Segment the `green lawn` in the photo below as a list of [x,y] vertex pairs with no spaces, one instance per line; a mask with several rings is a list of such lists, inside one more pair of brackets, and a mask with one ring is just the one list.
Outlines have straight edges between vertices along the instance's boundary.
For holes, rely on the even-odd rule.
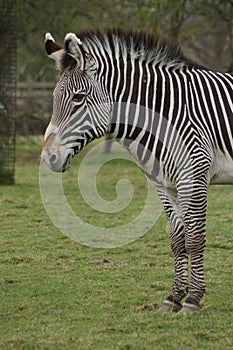
[[[218,186],[209,188],[209,199],[207,229],[207,245],[205,259],[207,291],[201,312],[190,315],[159,315],[157,310],[169,292],[172,282],[173,259],[169,246],[169,237],[166,233],[166,218],[164,212],[148,234],[132,243],[115,249],[100,249],[83,246],[70,240],[54,227],[47,215],[41,201],[38,180],[38,172],[41,137],[21,138],[17,142],[16,184],[12,186],[0,186],[0,289],[0,350],[17,349],[134,349],[174,349],[179,350],[232,349],[233,339],[233,213],[233,186]],[[92,210],[82,200],[73,176],[79,165],[85,150],[77,159],[71,170],[64,175],[65,190],[76,211],[84,219],[102,226],[122,224],[136,212],[145,198],[145,180],[142,174],[132,165],[125,161],[115,161],[108,163],[98,176],[99,189],[102,196],[109,200],[113,200],[115,195],[115,182],[122,176],[127,177],[136,185],[134,203],[121,215],[103,215]]]

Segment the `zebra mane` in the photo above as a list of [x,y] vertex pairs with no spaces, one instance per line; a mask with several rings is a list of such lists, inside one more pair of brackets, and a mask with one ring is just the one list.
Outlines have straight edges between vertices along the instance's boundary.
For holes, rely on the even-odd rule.
[[162,39],[152,34],[148,34],[142,31],[138,31],[115,29],[107,29],[102,32],[98,30],[96,31],[85,31],[76,35],[88,46],[93,46],[100,50],[102,49],[107,52],[121,55],[123,57],[129,57],[145,61],[164,66],[168,66],[168,68],[180,68],[184,66],[199,66],[191,60],[185,57],[178,42],[172,43],[165,39]]

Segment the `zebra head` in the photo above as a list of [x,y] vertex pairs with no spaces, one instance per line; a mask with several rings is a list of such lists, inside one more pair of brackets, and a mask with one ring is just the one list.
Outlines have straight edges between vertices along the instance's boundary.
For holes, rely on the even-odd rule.
[[81,149],[94,139],[102,136],[106,132],[110,120],[111,110],[110,100],[105,87],[97,76],[98,69],[96,60],[76,35],[72,33],[66,35],[63,48],[56,44],[52,36],[47,32],[45,39],[45,46],[48,56],[55,60],[60,71],[60,79],[56,86],[54,91],[53,110],[52,117],[45,133],[42,155],[42,160],[54,171],[60,172],[68,169],[74,155],[78,153]]

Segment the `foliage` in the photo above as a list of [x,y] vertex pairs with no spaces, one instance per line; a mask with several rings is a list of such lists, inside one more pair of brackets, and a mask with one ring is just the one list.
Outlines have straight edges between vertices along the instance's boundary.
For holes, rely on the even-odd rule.
[[[232,1],[225,0],[221,1],[215,0],[213,5],[213,0],[200,0],[193,2],[186,0],[168,0],[118,0],[113,2],[112,0],[92,1],[83,0],[79,1],[69,0],[65,2],[60,0],[56,1],[49,1],[44,0],[34,1],[26,1],[18,0],[18,50],[19,54],[18,63],[18,72],[20,80],[49,80],[54,79],[54,74],[46,61],[43,44],[43,36],[46,31],[52,32],[58,42],[62,43],[65,33],[74,31],[75,32],[88,28],[112,26],[118,26],[127,28],[142,29],[164,35],[174,39],[182,38],[182,33],[186,22],[201,16],[204,22],[214,21],[215,35],[223,27],[229,49],[232,55],[232,36],[233,6]],[[186,35],[192,40],[196,40],[190,36],[195,26],[200,25],[200,21],[195,24],[195,20],[190,35],[185,29]],[[210,24],[209,27],[203,26],[204,34],[209,33],[214,28]]]
[[[49,1],[45,0],[31,1],[17,0],[18,8],[18,21],[17,25],[18,45],[18,57],[17,72],[19,81],[26,81],[29,85],[33,82],[42,81],[55,82],[57,74],[53,61],[48,59],[45,53],[43,42],[45,33],[50,31],[60,45],[62,45],[66,32],[78,32],[88,29],[110,27],[132,28],[136,30],[143,30],[147,32],[152,32],[163,37],[168,37],[171,41],[179,40],[185,54],[194,60],[213,69],[224,71],[233,71],[233,2],[228,0],[199,0],[195,1],[183,0],[97,0],[89,1],[85,0]],[[38,127],[38,116],[45,110],[38,105],[46,106],[47,100],[35,101],[29,96],[33,105],[32,110],[27,104],[27,111],[19,105],[18,110],[19,119],[16,125],[20,125],[19,132],[28,130],[31,134],[40,133],[44,128],[44,121],[48,122],[47,117],[41,119],[42,127]],[[47,116],[51,111],[51,107],[43,113]]]
[[[167,295],[172,283],[172,269],[173,259],[169,247],[169,236],[165,233],[166,219],[164,213],[149,233],[138,241],[120,248],[112,249],[97,249],[81,246],[65,237],[52,225],[41,203],[38,182],[38,166],[42,137],[20,137],[17,141],[17,150],[16,185],[0,187],[0,218],[1,222],[0,253],[0,297],[1,301],[0,318],[0,350],[19,349],[70,349],[100,349],[132,349],[136,350],[167,349],[213,350],[232,349],[233,338],[232,333],[233,322],[232,295],[233,280],[232,273],[232,194],[232,186],[214,186],[209,189],[209,199],[207,225],[207,247],[205,257],[207,291],[202,312],[190,315],[158,315],[157,309]],[[110,164],[102,175],[106,181],[101,181],[101,190],[114,197],[114,184],[111,179],[115,180],[116,166]],[[81,197],[78,191],[74,189],[74,175],[71,170],[67,175],[65,183],[67,191],[75,197],[76,203],[80,203]],[[138,182],[138,173],[124,162],[116,164],[118,173],[127,174]],[[80,164],[84,151],[76,160],[75,168]],[[139,191],[144,192],[143,186]]]

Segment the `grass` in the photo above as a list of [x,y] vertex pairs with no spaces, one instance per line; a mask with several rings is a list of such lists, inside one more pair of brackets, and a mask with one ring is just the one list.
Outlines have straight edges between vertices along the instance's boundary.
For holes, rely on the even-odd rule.
[[[207,245],[205,257],[207,291],[202,311],[191,315],[159,315],[157,309],[168,294],[172,283],[173,258],[169,248],[169,237],[166,233],[166,219],[164,212],[149,233],[133,243],[114,249],[98,249],[79,245],[60,233],[53,225],[47,215],[41,201],[38,182],[38,169],[41,138],[18,138],[17,148],[16,184],[12,186],[0,186],[0,225],[1,229],[0,244],[0,349],[82,349],[136,349],[140,350],[163,349],[189,350],[204,349],[232,349],[233,309],[232,289],[233,285],[232,266],[233,186],[222,186],[210,187],[207,226]],[[145,181],[142,175],[131,165],[124,161],[114,161],[109,163],[99,176],[100,194],[110,200],[114,199],[116,194],[114,183],[122,174],[138,185],[134,199],[136,203],[131,205],[123,218],[97,214],[86,206],[82,199],[73,179],[75,170],[79,165],[85,150],[68,173],[64,175],[65,190],[70,201],[81,204],[74,209],[86,220],[104,225],[114,225],[131,217],[145,196]]]

